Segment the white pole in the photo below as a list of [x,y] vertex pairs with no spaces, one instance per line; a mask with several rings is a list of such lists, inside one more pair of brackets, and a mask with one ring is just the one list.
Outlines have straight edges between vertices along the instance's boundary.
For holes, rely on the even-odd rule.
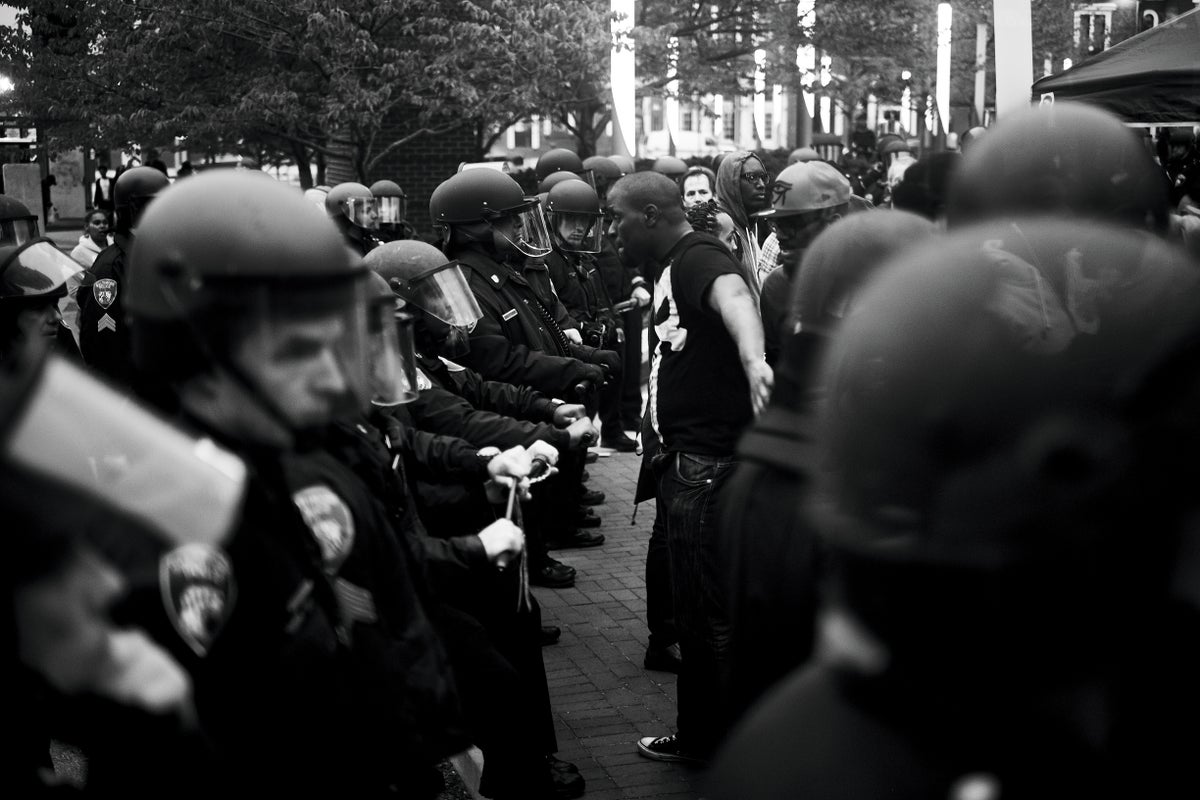
[[987,44],[989,36],[987,23],[977,23],[976,52],[975,97],[976,125],[983,125],[985,117],[986,94],[987,56]]
[[949,132],[950,110],[950,78],[952,47],[952,30],[953,12],[950,3],[945,2],[938,4],[937,73],[936,102],[941,132],[945,133]]
[[611,65],[611,81],[613,100],[613,145],[615,153],[632,157],[636,155],[636,76],[634,42],[631,35],[634,24],[634,0],[611,0],[610,9],[614,16],[611,26],[612,38]]
[[994,0],[996,68],[997,81],[996,96],[996,109],[997,115],[1029,107],[1031,103],[1031,88],[1033,81],[1033,66],[1031,16],[1031,0]]

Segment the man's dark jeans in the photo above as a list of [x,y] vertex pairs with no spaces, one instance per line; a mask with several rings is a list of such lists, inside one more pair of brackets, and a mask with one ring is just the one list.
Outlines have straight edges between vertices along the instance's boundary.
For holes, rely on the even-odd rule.
[[727,593],[716,528],[722,493],[734,472],[734,456],[713,456],[675,452],[662,466],[658,479],[659,497],[666,512],[667,544],[670,558],[674,613],[682,660],[677,686],[678,704],[677,731],[686,749],[700,756],[708,756],[725,735],[728,723],[728,703],[722,698],[729,668],[730,625],[726,605]]

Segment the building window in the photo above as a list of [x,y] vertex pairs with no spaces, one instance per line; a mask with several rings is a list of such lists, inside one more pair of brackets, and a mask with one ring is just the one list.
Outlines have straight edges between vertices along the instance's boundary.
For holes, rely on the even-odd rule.
[[764,131],[762,131],[762,138],[768,140],[773,139],[773,130],[774,126],[773,113],[770,109],[764,112]]
[[527,125],[522,125],[514,131],[513,147],[518,148],[532,148],[532,131]]
[[732,108],[723,115],[723,138],[730,140],[734,140],[736,131],[734,112]]
[[694,130],[694,113],[690,108],[684,110],[682,113],[682,117],[681,130],[690,132]]
[[663,112],[663,100],[660,98],[651,98],[650,131],[660,131],[664,129]]
[[1110,34],[1112,26],[1112,16],[1116,8],[1116,3],[1093,3],[1077,7],[1074,13],[1074,32],[1077,51],[1082,54],[1092,54],[1107,49],[1110,44]]

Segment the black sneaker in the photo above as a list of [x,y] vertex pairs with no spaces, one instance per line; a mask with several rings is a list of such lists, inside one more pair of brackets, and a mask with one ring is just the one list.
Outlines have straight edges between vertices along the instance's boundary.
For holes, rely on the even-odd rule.
[[642,756],[655,761],[697,764],[698,765],[706,763],[705,759],[690,753],[679,744],[678,733],[662,737],[643,737],[637,741],[638,753]]
[[595,463],[599,457],[597,453],[589,450],[585,457],[585,463],[590,464]]
[[562,631],[560,627],[556,626],[550,626],[542,625],[540,631],[540,645],[545,646],[556,644],[560,640]]

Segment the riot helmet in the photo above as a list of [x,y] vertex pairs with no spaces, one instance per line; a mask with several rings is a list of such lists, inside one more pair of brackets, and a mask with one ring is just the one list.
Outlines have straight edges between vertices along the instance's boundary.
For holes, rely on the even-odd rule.
[[387,281],[375,271],[368,271],[365,296],[367,317],[367,364],[371,393],[371,403],[376,406],[389,407],[411,402],[418,395],[413,329],[413,316],[404,310],[405,302],[396,297]]
[[138,166],[123,171],[117,179],[113,189],[113,197],[117,231],[128,232],[136,226],[145,209],[155,196],[170,185],[168,177],[157,168],[146,166]]
[[793,150],[789,155],[787,161],[787,166],[798,163],[821,160],[820,154],[814,149],[810,147],[802,147]]
[[327,213],[341,225],[349,224],[365,230],[377,230],[380,226],[380,203],[369,188],[358,182],[344,182],[333,187],[327,194],[324,201]]
[[[237,171],[205,173],[182,184],[149,209],[129,258],[128,303],[135,364],[147,374],[170,380],[213,371],[233,376],[257,401],[283,423],[296,430],[326,423],[330,413],[365,408],[371,396],[367,381],[362,263],[349,251],[331,221],[293,190],[272,180]],[[296,399],[272,392],[267,380],[294,376],[319,381],[321,396],[309,408],[293,409],[280,407]],[[285,337],[304,338],[307,374],[287,371],[288,361],[277,350],[288,345]],[[254,372],[253,364],[271,367]]]
[[581,177],[585,169],[582,161],[578,155],[570,150],[563,148],[556,148],[546,152],[538,158],[535,168],[535,175],[540,182],[553,173],[562,172],[572,173],[576,177]]
[[591,172],[597,194],[603,203],[606,196],[608,187],[621,178],[623,174],[620,168],[610,158],[602,156],[592,156],[583,160],[583,169]]
[[379,180],[371,185],[370,192],[376,198],[378,206],[380,228],[386,230],[396,230],[405,223],[407,216],[407,196],[401,187],[393,181],[387,180]]
[[615,154],[607,157],[611,162],[617,166],[620,171],[622,176],[636,172],[636,165],[633,159],[626,155]]
[[417,240],[387,242],[370,252],[363,261],[366,266],[385,280],[392,293],[418,312],[415,327],[419,346],[432,354],[461,355],[469,349],[467,334],[483,314],[459,264],[449,260],[436,247]]
[[663,156],[656,159],[653,163],[652,170],[661,174],[665,175],[673,180],[677,180],[688,171],[688,165],[683,160],[673,156]]
[[525,197],[519,184],[509,176],[499,171],[478,169],[459,172],[439,185],[430,196],[430,214],[434,224],[449,229],[448,242],[458,233],[463,241],[477,242],[494,251],[511,250],[525,256],[541,258],[551,251],[550,238],[537,197]]
[[1020,216],[1044,213],[1107,221],[1143,229],[1164,231],[1168,222],[1168,198],[1166,180],[1136,136],[1115,117],[1097,108],[1073,103],[1057,103],[1052,106],[1024,109],[1005,117],[969,150],[951,183],[946,216],[951,227],[1006,216]]
[[550,189],[545,203],[547,220],[560,250],[572,253],[600,253],[604,227],[604,217],[597,194],[587,183],[579,180],[569,180],[558,184]]
[[1200,427],[1195,405],[1200,364],[1197,274],[1182,255],[1154,238],[1092,222],[1049,217],[972,226],[891,259],[867,286],[831,341],[819,381],[826,391],[816,425],[815,484],[809,510],[820,533],[837,553],[839,597],[888,647],[892,663],[928,680],[953,680],[955,675],[1001,674],[1012,686],[1050,685],[1117,655],[1114,640],[1140,630],[1175,590],[1163,574],[1195,516],[1194,470],[1185,465]]
[[567,181],[580,180],[579,176],[574,173],[566,172],[555,172],[540,181],[537,188],[539,194],[548,193],[554,186]]

